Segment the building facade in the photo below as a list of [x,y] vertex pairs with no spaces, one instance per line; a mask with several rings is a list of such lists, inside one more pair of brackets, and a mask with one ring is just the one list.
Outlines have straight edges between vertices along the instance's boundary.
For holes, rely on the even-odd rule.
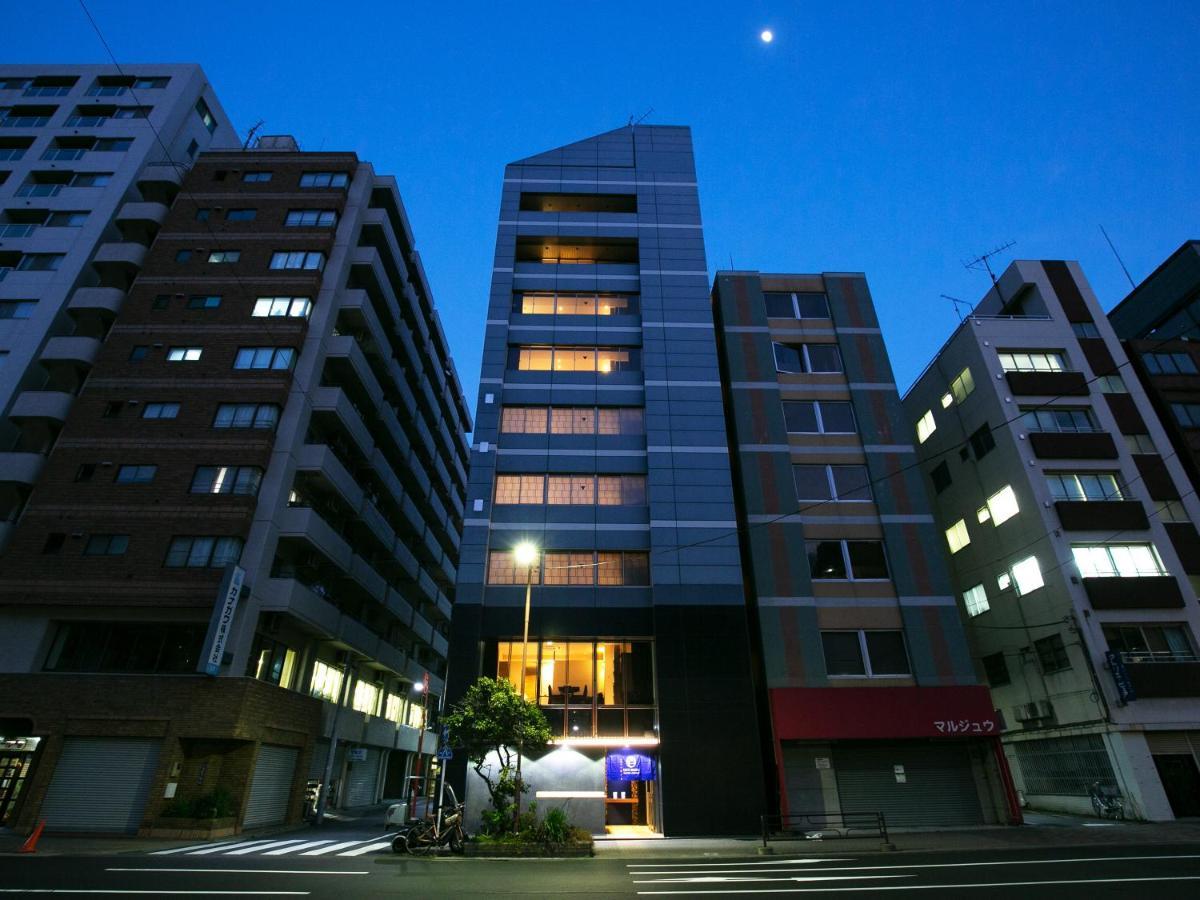
[[0,373],[0,550],[6,545],[69,410],[97,356],[107,320],[119,309],[179,188],[183,170],[204,149],[237,147],[239,141],[203,71],[197,65],[110,66],[46,65],[0,65]]
[[856,813],[883,813],[889,826],[975,825],[1019,819],[990,700],[972,662],[938,532],[933,518],[865,277],[860,274],[771,275],[754,272],[720,272],[713,291],[744,570],[763,674],[762,695],[768,764],[776,779],[779,814],[815,829]]
[[1021,261],[1012,264],[933,360],[903,400],[908,421],[915,431],[921,470],[935,497],[934,506],[975,654],[990,683],[1017,786],[1032,807],[1091,814],[1090,794],[1096,789],[1122,794],[1127,816],[1155,820],[1195,814],[1199,799],[1193,756],[1200,713],[1200,620],[1194,584],[1185,574],[1194,564],[1194,523],[1200,519],[1200,506],[1164,427],[1076,262]]
[[[573,821],[595,833],[680,835],[754,832],[765,804],[748,626],[690,131],[683,127],[639,126],[622,128],[512,163],[505,170],[485,342],[452,645],[450,701],[478,676],[505,677],[543,708],[555,735],[551,751],[525,763],[524,775],[541,810],[565,804]],[[468,813],[476,818],[487,796],[460,761],[453,780],[467,783]],[[530,571],[517,566],[512,549],[523,540],[536,545],[539,560]],[[525,669],[521,672],[523,613],[527,577],[532,599]]]
[[442,695],[466,481],[469,416],[396,183],[350,153],[303,153],[285,137],[260,140],[257,150],[201,153],[187,174],[120,308],[89,310],[105,338],[0,563],[0,724],[9,754],[24,753],[20,783],[9,787],[5,822],[24,829],[45,818],[49,829],[168,833],[196,804],[223,797],[228,832],[298,820],[306,782],[329,773],[333,804],[353,807],[404,794],[419,742],[430,755],[437,740],[423,733],[424,713]]

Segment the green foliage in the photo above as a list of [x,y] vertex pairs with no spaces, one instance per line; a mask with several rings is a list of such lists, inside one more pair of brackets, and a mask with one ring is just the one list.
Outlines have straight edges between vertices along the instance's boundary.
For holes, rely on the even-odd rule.
[[565,843],[568,838],[570,827],[565,811],[559,807],[548,811],[541,824],[542,839],[549,843]]
[[208,794],[193,798],[175,797],[167,805],[162,813],[163,818],[217,819],[233,817],[236,813],[236,800],[226,789],[217,788]]
[[[492,809],[482,812],[483,833],[495,835],[510,829],[517,833],[534,826],[537,819],[530,820],[527,813],[517,817],[520,797],[529,790],[519,773],[521,754],[544,750],[551,738],[551,730],[537,704],[523,699],[508,680],[480,677],[451,708],[442,721],[449,727],[451,745],[463,750],[489,791]],[[485,762],[492,753],[500,761],[499,772],[494,774]]]
[[531,809],[520,816],[520,828],[515,832],[505,830],[511,823],[511,814],[507,817],[490,810],[484,813],[485,817],[497,814],[497,829],[485,831],[476,838],[483,843],[559,845],[591,843],[591,835],[583,829],[569,823],[565,811],[561,809],[551,809],[541,822],[537,821],[535,809]]

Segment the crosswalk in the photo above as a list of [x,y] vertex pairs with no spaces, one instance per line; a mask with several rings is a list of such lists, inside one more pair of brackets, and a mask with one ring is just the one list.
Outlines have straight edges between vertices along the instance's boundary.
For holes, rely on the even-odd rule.
[[316,840],[304,838],[241,840],[199,844],[153,851],[147,855],[154,856],[205,857],[228,857],[253,856],[276,857],[280,856],[317,857],[325,856],[354,857],[383,852],[391,852],[393,834],[377,834],[368,837],[349,840],[332,838]]

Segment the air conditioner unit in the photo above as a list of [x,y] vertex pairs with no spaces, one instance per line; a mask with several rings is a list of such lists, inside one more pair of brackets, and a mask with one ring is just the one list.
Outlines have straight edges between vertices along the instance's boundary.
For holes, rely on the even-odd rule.
[[1014,713],[1016,720],[1022,722],[1035,720],[1041,718],[1037,702],[1031,702],[1014,707]]
[[1046,719],[1054,719],[1054,709],[1052,703],[1048,700],[1037,701],[1037,705],[1039,712],[1039,717]]

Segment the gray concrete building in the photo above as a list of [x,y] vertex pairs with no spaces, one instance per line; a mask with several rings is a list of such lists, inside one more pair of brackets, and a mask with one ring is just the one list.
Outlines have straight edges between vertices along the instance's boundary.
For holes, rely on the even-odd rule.
[[1200,521],[1200,505],[1152,404],[1077,263],[1057,261],[1014,262],[946,343],[904,398],[905,413],[914,430],[921,470],[930,488],[974,654],[991,687],[1017,788],[1033,808],[1092,814],[1094,791],[1122,795],[1126,817],[1159,821],[1196,813],[1196,779],[1176,763],[1197,742],[1200,713],[1200,612],[1185,561],[1195,530],[1176,527]]
[[[573,821],[594,832],[621,835],[749,833],[757,829],[765,798],[747,619],[717,353],[690,132],[686,127],[646,126],[620,128],[513,162],[504,171],[451,651],[449,700],[453,702],[478,675],[506,678],[543,708],[555,736],[550,752],[525,764],[524,774],[542,811],[565,804]],[[461,763],[451,774],[460,787],[469,782],[469,813],[476,817],[487,796]],[[522,620],[527,577],[533,582],[528,652],[522,653]],[[519,564],[513,550],[523,541],[535,545],[534,565]]]
[[128,65],[54,65],[0,65],[0,548],[4,547],[72,404],[98,353],[105,316],[119,309],[187,169],[200,151],[238,146],[239,141],[202,69],[196,65]]

